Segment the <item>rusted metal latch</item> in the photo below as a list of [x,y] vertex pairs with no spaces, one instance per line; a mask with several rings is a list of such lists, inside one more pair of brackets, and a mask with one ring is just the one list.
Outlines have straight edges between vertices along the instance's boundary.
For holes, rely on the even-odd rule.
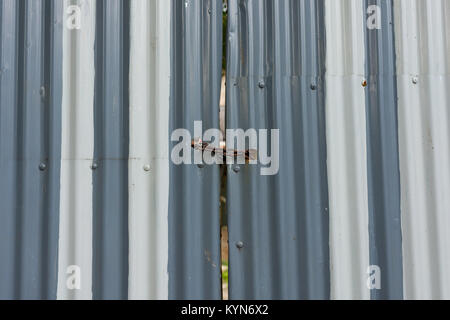
[[257,161],[257,150],[252,149],[248,149],[244,151],[239,151],[235,149],[226,149],[226,142],[221,142],[218,148],[211,145],[210,143],[202,141],[201,139],[193,139],[191,143],[192,148],[195,150],[201,151],[202,153],[206,151],[210,152],[214,156],[223,156],[223,163],[226,164],[228,158],[238,159],[240,157],[244,157],[247,165],[251,161]]

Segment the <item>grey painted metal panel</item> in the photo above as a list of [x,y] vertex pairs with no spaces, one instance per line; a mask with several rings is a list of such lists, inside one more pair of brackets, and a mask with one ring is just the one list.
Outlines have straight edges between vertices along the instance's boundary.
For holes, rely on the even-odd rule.
[[60,140],[62,53],[62,1],[24,0],[1,0],[0,5],[0,33],[1,37],[0,56],[0,228],[0,299],[56,299],[58,212],[59,208]]
[[98,0],[96,11],[96,26],[95,99],[94,122],[95,132],[94,161],[98,167],[93,174],[93,299],[126,299],[128,295],[128,170],[129,136],[129,25],[130,4],[128,0]]
[[[325,128],[325,87],[324,83],[325,63],[325,38],[324,1],[307,0],[265,1],[231,0],[229,4],[227,115],[227,129],[280,129],[280,170],[277,176],[260,176],[260,166],[241,166],[237,173],[234,166],[228,168],[228,210],[230,255],[229,272],[230,299],[329,299],[330,293],[328,203]],[[244,248],[239,249],[236,244],[242,240]]]
[[381,9],[381,29],[366,30],[366,62],[367,90],[366,97],[367,119],[367,136],[369,227],[370,264],[379,266],[381,270],[381,289],[371,290],[371,299],[401,299],[403,295],[402,246],[400,199],[400,180],[398,142],[397,95],[395,49],[392,1],[365,0],[365,10],[371,5],[379,5]]
[[[337,65],[327,66],[334,83],[324,84],[325,61],[324,0],[233,0],[229,2],[228,63],[228,128],[281,129],[280,172],[276,177],[261,177],[258,166],[229,167],[228,203],[230,230],[230,298],[329,299],[332,264],[329,260],[327,161],[325,135],[325,96],[333,100],[332,86],[348,75],[330,71]],[[405,297],[441,298],[447,296],[448,236],[448,120],[448,26],[445,20],[449,7],[445,1],[397,0],[396,37],[400,76],[396,76],[392,0],[366,0],[355,6],[352,0],[341,6],[366,18],[368,5],[381,6],[381,30],[367,30],[354,16],[339,34],[365,32],[365,48],[357,41],[350,44],[357,54],[364,49],[366,54],[366,72],[350,70],[358,87],[360,77],[366,76],[367,164],[369,213],[357,211],[369,218],[369,223],[358,223],[354,233],[370,233],[370,258],[361,262],[381,267],[381,290],[372,290],[372,299],[397,299]],[[0,299],[54,299],[56,295],[60,184],[91,185],[90,179],[60,179],[62,67],[63,0],[0,0]],[[76,152],[82,141],[70,141],[68,161],[80,162],[80,172],[92,174],[85,162],[93,159],[97,166],[93,172],[93,199],[67,191],[65,210],[82,198],[92,208],[94,227],[84,226],[89,232],[72,223],[66,229],[68,233],[93,234],[87,245],[77,239],[60,249],[84,251],[90,258],[93,245],[93,264],[87,259],[95,299],[126,299],[128,295],[129,192],[138,192],[134,180],[128,176],[128,161],[136,161],[134,169],[141,170],[142,165],[129,152],[129,86],[129,0],[97,0],[95,62],[95,124],[95,152]],[[169,260],[169,298],[220,299],[219,167],[170,166]],[[219,94],[221,66],[221,0],[173,0],[171,56],[171,129],[188,128],[192,133],[194,120],[203,120],[203,130],[219,127]],[[399,82],[403,205],[400,221],[400,181],[397,133],[397,82]],[[71,71],[84,75],[88,71],[76,65],[91,65],[89,53],[81,59],[75,51]],[[364,288],[366,277],[349,272],[348,287]],[[169,95],[153,83],[148,94],[164,101]],[[70,120],[71,125],[90,122],[84,110]],[[150,140],[165,136],[164,130],[154,125],[161,119],[154,119],[149,126],[155,128]],[[344,50],[341,56],[329,62],[356,63]],[[353,105],[360,103],[359,96],[346,92],[344,96]],[[150,36],[149,47],[155,48],[156,38],[167,37],[167,32]],[[343,244],[343,260],[350,260],[355,253]],[[157,192],[153,195],[164,211],[167,200]],[[136,215],[149,213],[138,211],[149,206],[135,200]],[[365,196],[362,192],[341,201],[351,203]],[[167,256],[149,252],[150,256],[159,264]],[[343,185],[352,185],[352,176],[342,174]],[[74,100],[94,87],[88,84],[89,90],[73,92]],[[136,247],[144,239],[133,233]],[[164,222],[150,227],[163,230]],[[85,32],[92,31],[87,23],[82,23]],[[82,275],[91,280],[83,265]],[[244,242],[241,250],[236,247],[237,241]],[[406,238],[402,244],[401,227]]]
[[[218,166],[207,166],[200,168],[194,165],[184,165],[176,166],[171,162],[170,173],[169,227],[169,299],[221,299],[220,225],[219,220],[220,175]],[[170,129],[185,128],[193,134],[194,121],[203,121],[203,130],[219,127],[219,105],[221,78],[222,48],[222,0],[172,1],[171,96]],[[177,144],[170,142],[171,147]]]

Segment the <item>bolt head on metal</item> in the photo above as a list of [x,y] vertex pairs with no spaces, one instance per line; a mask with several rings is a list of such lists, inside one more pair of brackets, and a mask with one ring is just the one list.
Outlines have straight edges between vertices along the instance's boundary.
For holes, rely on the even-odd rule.
[[43,98],[45,98],[46,94],[46,90],[44,86],[41,86],[39,92],[40,96]]
[[198,164],[198,166],[197,164],[198,168],[202,169],[206,166],[203,164]]
[[96,170],[98,168],[98,164],[96,163],[92,163],[91,168],[92,170]]
[[316,90],[317,89],[317,85],[313,83],[310,85],[311,90]]
[[261,81],[259,81],[258,85],[260,89],[261,87],[261,89],[265,88],[265,83],[262,79]]
[[412,78],[412,82],[413,84],[417,84],[419,81],[418,76],[417,78],[416,76]]
[[238,249],[242,249],[244,247],[244,243],[242,241],[238,241],[236,244],[236,246]]
[[144,171],[149,172],[151,169],[150,165],[144,165],[143,168]]
[[41,171],[45,171],[47,167],[48,166],[44,163],[40,163],[39,166],[39,170]]
[[235,173],[239,173],[241,169],[240,166],[236,165],[234,167],[233,165],[233,170]]
[[363,87],[367,87],[367,80],[363,80],[361,84]]

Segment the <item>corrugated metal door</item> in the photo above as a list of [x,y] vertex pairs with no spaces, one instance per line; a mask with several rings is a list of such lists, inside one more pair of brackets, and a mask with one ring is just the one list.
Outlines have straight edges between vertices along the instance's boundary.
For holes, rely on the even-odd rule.
[[[444,0],[228,0],[226,116],[228,129],[279,129],[279,171],[273,176],[261,176],[262,165],[228,164],[229,289],[231,299],[450,299],[450,199],[450,103],[450,1]],[[0,299],[221,299],[220,188],[221,178],[219,165],[175,165],[170,158],[174,144],[171,135],[176,128],[187,129],[195,139],[211,128],[219,128],[219,104],[222,70],[222,0],[0,0]],[[202,121],[202,132],[194,132],[194,122]],[[262,136],[273,150],[272,135]],[[80,275],[78,284],[71,281],[74,275]],[[371,282],[374,274],[380,281]]]
[[230,299],[327,299],[330,295],[329,239],[328,224],[328,199],[325,130],[325,26],[323,1],[254,1],[232,0],[229,5],[227,96],[227,129],[280,129],[279,160],[280,164],[279,173],[274,176],[260,176],[260,166],[229,165],[228,178],[228,199],[230,267]]

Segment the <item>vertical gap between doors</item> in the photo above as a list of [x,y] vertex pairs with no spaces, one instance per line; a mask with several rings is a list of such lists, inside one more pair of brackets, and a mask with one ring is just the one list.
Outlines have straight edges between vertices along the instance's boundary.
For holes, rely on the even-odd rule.
[[[228,249],[228,228],[227,205],[227,164],[220,165],[221,180],[220,203],[221,240],[221,259],[222,287],[222,300],[228,300],[228,278],[229,258]],[[223,0],[223,15],[222,19],[223,23],[223,31],[222,44],[223,48],[222,67],[221,95],[220,102],[220,127],[223,137],[223,143],[225,143],[226,121],[226,87],[227,55],[227,32],[228,8],[227,0]]]

